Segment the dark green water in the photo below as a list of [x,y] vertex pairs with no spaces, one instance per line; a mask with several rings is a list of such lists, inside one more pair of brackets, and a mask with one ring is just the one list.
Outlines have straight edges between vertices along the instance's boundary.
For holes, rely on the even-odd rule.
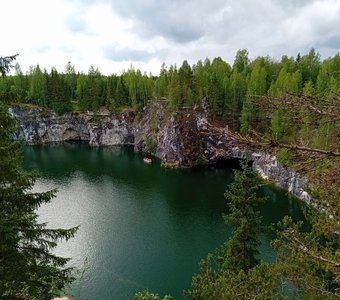
[[[232,179],[232,169],[213,167],[190,170],[168,170],[160,168],[158,163],[148,165],[143,162],[142,157],[129,149],[117,147],[94,149],[84,145],[66,144],[24,148],[24,164],[26,169],[39,171],[41,175],[35,186],[35,190],[42,191],[58,187],[59,192],[51,203],[40,208],[39,214],[42,221],[48,221],[50,227],[69,227],[77,225],[81,226],[75,238],[66,243],[62,243],[57,250],[58,254],[72,258],[71,265],[78,268],[77,280],[68,292],[75,299],[132,299],[135,292],[146,287],[161,294],[171,293],[177,299],[182,299],[182,291],[190,287],[191,277],[198,269],[198,262],[228,238],[230,232],[223,222],[221,214],[227,210],[223,194]],[[284,191],[269,186],[263,192],[270,197],[269,201],[261,206],[265,224],[276,222],[288,213],[298,219],[302,218],[299,202],[289,199]],[[265,232],[262,237],[261,257],[267,260],[274,260],[275,254],[269,246],[270,234]]]

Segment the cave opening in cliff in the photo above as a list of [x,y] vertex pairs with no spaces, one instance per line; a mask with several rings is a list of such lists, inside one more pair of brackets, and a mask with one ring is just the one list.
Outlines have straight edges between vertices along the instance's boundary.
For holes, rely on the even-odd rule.
[[64,143],[72,144],[87,145],[89,144],[89,140],[77,139],[67,139],[69,140],[65,140]]
[[[211,166],[213,166],[217,168],[224,168],[222,169],[229,168],[239,170],[241,169],[241,162],[244,160],[240,158],[227,158],[229,159],[224,158],[226,159],[221,159],[216,162]],[[249,160],[248,163],[248,167],[252,167],[253,163],[253,160]]]

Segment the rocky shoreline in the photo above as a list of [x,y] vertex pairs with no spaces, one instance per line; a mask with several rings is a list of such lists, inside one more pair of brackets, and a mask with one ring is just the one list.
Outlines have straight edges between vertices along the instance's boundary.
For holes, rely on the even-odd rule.
[[208,120],[208,109],[204,101],[198,106],[168,115],[165,103],[160,102],[149,106],[137,115],[135,111],[127,111],[117,115],[70,112],[60,116],[51,111],[37,107],[23,106],[12,106],[9,113],[18,121],[18,131],[15,138],[23,140],[31,145],[70,141],[80,141],[85,142],[94,147],[120,145],[133,145],[136,152],[148,150],[148,142],[154,146],[151,152],[161,160],[162,166],[184,168],[191,167],[201,164],[213,164],[223,159],[242,158],[248,153],[253,161],[253,168],[263,177],[273,182],[277,185],[285,189],[298,198],[306,202],[310,201],[310,195],[306,192],[307,182],[305,178],[293,171],[287,170],[279,164],[275,156],[241,145],[229,133],[228,129],[212,125]]

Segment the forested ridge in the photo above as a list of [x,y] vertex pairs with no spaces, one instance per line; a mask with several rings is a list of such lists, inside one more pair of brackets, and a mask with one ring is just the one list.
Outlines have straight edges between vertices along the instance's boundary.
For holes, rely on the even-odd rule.
[[[0,98],[11,102],[28,103],[51,108],[60,114],[70,110],[88,110],[95,111],[104,106],[114,113],[130,106],[138,111],[150,101],[168,100],[170,109],[174,110],[193,106],[204,98],[208,99],[211,118],[223,121],[233,130],[246,133],[254,129],[263,133],[268,131],[277,141],[294,142],[300,138],[304,139],[305,146],[311,146],[323,149],[334,148],[333,141],[338,137],[335,132],[338,128],[328,118],[338,119],[340,86],[340,54],[321,61],[319,54],[312,48],[308,54],[293,57],[283,56],[279,62],[267,57],[258,57],[250,62],[247,50],[239,50],[232,65],[219,58],[200,60],[191,67],[185,60],[180,67],[162,65],[159,76],[149,75],[131,67],[120,75],[103,76],[98,69],[91,67],[87,74],[77,72],[69,61],[63,73],[58,73],[55,68],[48,72],[37,65],[31,67],[27,74],[23,74],[19,65],[15,65],[15,75],[2,78],[0,82]],[[299,100],[292,99],[289,104],[287,95],[299,96]],[[319,118],[311,120],[310,113],[319,113]],[[281,99],[275,102],[276,97]],[[293,122],[296,126],[291,126]]]
[[[71,63],[67,64],[64,73],[59,73],[53,68],[49,73],[38,66],[31,67],[27,75],[21,72],[19,65],[15,66],[15,75],[0,78],[0,101],[7,103],[22,103],[50,108],[61,114],[68,111],[97,111],[104,106],[114,114],[129,108],[138,111],[151,102],[162,101],[168,103],[167,108],[171,113],[194,106],[204,99],[209,103],[210,122],[229,128],[241,143],[254,145],[274,153],[282,164],[308,177],[312,200],[305,213],[306,217],[310,223],[308,228],[286,216],[276,227],[277,237],[272,243],[278,254],[277,261],[270,265],[255,259],[244,268],[240,259],[237,264],[230,265],[230,257],[237,255],[239,247],[250,247],[251,257],[244,257],[245,260],[254,258],[259,245],[245,228],[259,228],[259,216],[250,202],[256,198],[256,188],[259,183],[252,181],[253,175],[245,169],[235,177],[239,179],[226,195],[233,214],[224,218],[233,226],[234,236],[217,252],[209,255],[200,265],[200,273],[193,277],[192,290],[186,292],[187,297],[194,299],[278,299],[287,297],[285,289],[293,287],[294,299],[339,299],[340,284],[340,255],[339,251],[340,235],[340,174],[339,151],[340,129],[340,53],[321,61],[319,54],[313,48],[308,54],[291,57],[283,56],[279,62],[267,57],[259,57],[250,61],[246,50],[239,50],[231,66],[220,58],[202,60],[191,66],[185,60],[180,67],[163,65],[157,77],[142,73],[132,67],[120,75],[103,76],[98,69],[91,67],[87,74],[77,73]],[[147,292],[139,295],[143,299],[160,299]],[[6,134],[5,144],[10,142],[13,125]],[[10,121],[3,108],[3,120]],[[238,210],[240,202],[245,210]],[[239,193],[242,185],[244,194]]]

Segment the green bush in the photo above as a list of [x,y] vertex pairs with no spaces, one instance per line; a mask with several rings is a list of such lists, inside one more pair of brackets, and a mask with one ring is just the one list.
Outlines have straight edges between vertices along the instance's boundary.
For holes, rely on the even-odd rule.
[[157,141],[153,138],[149,136],[146,136],[144,137],[145,151],[153,155],[156,153],[157,147]]
[[156,293],[151,292],[147,290],[137,292],[134,296],[134,299],[139,300],[169,300],[173,299],[173,297],[169,295],[166,295],[163,297]]

